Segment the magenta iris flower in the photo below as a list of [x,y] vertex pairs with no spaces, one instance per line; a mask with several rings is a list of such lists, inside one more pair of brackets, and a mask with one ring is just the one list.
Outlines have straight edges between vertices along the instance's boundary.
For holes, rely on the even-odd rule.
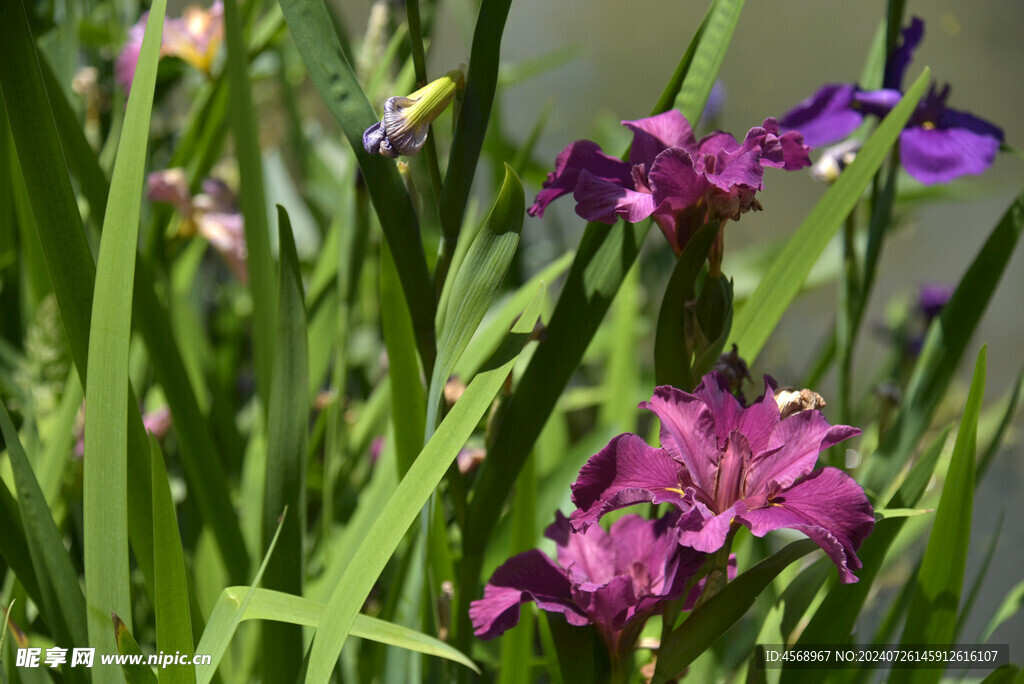
[[[947,182],[964,175],[982,173],[991,166],[1004,138],[1003,130],[969,113],[946,107],[950,89],[948,84],[939,90],[934,83],[914,112],[900,136],[901,161],[908,173],[925,185]],[[881,90],[864,91],[852,84],[828,84],[784,115],[781,120],[782,127],[799,129],[808,143],[816,146],[830,143],[846,137],[860,125],[865,115],[885,116],[900,100],[903,77],[914,51],[923,37],[924,23],[916,16],[902,34],[902,41],[892,58]]]
[[570,144],[556,158],[555,170],[549,175],[529,212],[532,216],[541,216],[548,205],[558,197],[572,192],[577,203],[576,213],[587,220],[612,224],[620,218],[633,223],[651,216],[658,223],[675,252],[679,255],[694,231],[712,220],[738,220],[744,212],[762,209],[754,194],[763,188],[764,166],[792,170],[809,166],[808,149],[798,132],[779,133],[778,121],[769,117],[761,126],[750,129],[742,143],[726,132],[715,132],[697,141],[689,123],[679,111],[671,110],[649,118],[622,122],[634,135],[628,163],[605,154],[596,143],[584,139]]
[[[611,655],[616,658],[628,654],[648,617],[660,609],[663,603],[682,598],[689,580],[703,563],[705,555],[679,545],[678,512],[671,512],[658,520],[647,520],[635,515],[627,515],[615,522],[607,533],[598,524],[584,534],[572,532],[568,519],[560,513],[545,534],[557,543],[558,564],[536,549],[514,556],[497,569],[486,586],[483,599],[471,602],[469,611],[476,636],[487,640],[494,638],[518,624],[521,604],[532,600],[544,611],[562,613],[571,625],[596,625]],[[690,609],[701,589],[698,585],[688,598],[686,609]]]
[[857,582],[852,570],[862,567],[855,551],[874,526],[873,510],[860,486],[849,475],[834,467],[814,470],[819,452],[859,433],[856,428],[829,424],[819,410],[803,410],[783,418],[774,397],[774,382],[767,378],[763,399],[746,408],[729,392],[725,378],[718,373],[707,374],[693,395],[668,386],[657,387],[651,400],[641,404],[661,419],[661,448],[650,447],[642,438],[629,433],[618,436],[586,463],[572,487],[573,501],[579,509],[570,516],[574,530],[583,531],[595,524],[606,512],[640,502],[669,502],[681,510],[679,543],[709,554],[722,548],[734,523],[746,525],[756,537],[781,527],[799,530],[818,543],[835,563],[843,583]]

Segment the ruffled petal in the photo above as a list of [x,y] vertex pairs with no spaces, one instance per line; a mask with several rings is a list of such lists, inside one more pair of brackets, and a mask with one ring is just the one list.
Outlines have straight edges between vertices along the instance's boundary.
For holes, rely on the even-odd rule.
[[747,505],[742,501],[738,501],[720,514],[716,514],[698,501],[694,507],[694,511],[680,521],[680,544],[703,553],[712,553],[719,550],[725,543],[733,519],[747,511]]
[[675,461],[684,465],[687,473],[694,485],[708,495],[713,494],[719,456],[715,433],[717,426],[714,416],[714,409],[710,407],[698,396],[691,395],[671,386],[661,386],[656,388],[650,401],[642,402],[639,407],[651,410],[661,421],[660,438],[662,446]]
[[545,536],[556,542],[558,562],[566,571],[573,583],[590,583],[603,584],[608,582],[617,574],[616,563],[616,552],[612,536],[605,532],[599,525],[591,527],[584,532],[573,532],[568,518],[558,510],[555,522],[546,529]]
[[860,429],[843,425],[830,425],[821,412],[816,410],[806,410],[794,414],[779,422],[772,431],[765,451],[755,454],[747,474],[747,495],[766,491],[773,481],[783,489],[792,485],[797,479],[810,473],[814,469],[820,452],[844,440],[860,434]]
[[475,635],[485,640],[493,639],[518,624],[520,613],[520,604],[533,600],[543,610],[562,613],[571,625],[585,625],[591,622],[583,612],[574,604],[571,585],[564,572],[540,551],[532,550],[512,557],[496,570],[485,588],[484,597],[471,603],[469,610]]
[[846,136],[859,126],[864,117],[861,113],[851,108],[852,98],[856,90],[853,84],[830,84],[824,86],[784,115],[779,122],[784,128],[800,130],[807,144],[816,146],[836,141]]
[[569,145],[560,152],[556,159],[554,171],[550,173],[534,203],[527,211],[532,216],[542,216],[545,209],[551,202],[561,196],[572,192],[576,187],[581,172],[585,169],[595,176],[622,186],[632,188],[632,166],[602,152],[598,144],[588,140],[580,140]]
[[630,150],[630,161],[632,165],[642,164],[649,168],[660,153],[668,148],[680,147],[692,153],[696,152],[696,140],[691,126],[684,116],[675,108],[658,115],[633,121],[620,122],[634,132],[634,138]]
[[680,147],[668,148],[656,157],[650,170],[649,177],[654,202],[665,207],[666,211],[674,212],[679,211],[696,203],[708,188],[709,184],[702,174],[695,170],[690,154]]
[[615,182],[600,178],[585,169],[580,174],[573,195],[577,203],[576,214],[589,221],[600,221],[612,225],[620,217],[631,223],[639,222],[652,214],[657,207],[654,196],[647,192],[639,192]]
[[607,512],[642,502],[670,502],[680,508],[689,508],[684,503],[682,492],[684,485],[679,478],[685,474],[680,465],[666,450],[653,448],[637,435],[626,433],[615,438],[602,450],[590,458],[580,471],[578,478],[572,485],[572,501],[577,507],[570,518],[573,529],[581,532],[594,524]]
[[761,160],[762,165],[787,170],[797,170],[811,165],[809,154],[811,148],[803,143],[803,134],[798,131],[792,131],[779,135],[779,123],[774,117],[768,117],[761,126],[770,134],[777,137],[781,154],[777,156],[764,155]]
[[748,526],[754,535],[761,537],[771,530],[782,528],[796,529],[804,533],[823,548],[836,565],[842,582],[849,583],[858,581],[851,571],[862,567],[855,553],[874,526],[873,509],[861,487],[848,475],[839,469],[830,467],[814,472],[790,488],[774,496],[767,507],[746,511],[736,517]]

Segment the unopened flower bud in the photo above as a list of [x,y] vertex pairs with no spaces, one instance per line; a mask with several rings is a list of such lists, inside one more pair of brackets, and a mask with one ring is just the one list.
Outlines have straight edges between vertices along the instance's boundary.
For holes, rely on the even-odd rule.
[[426,140],[430,124],[445,110],[459,88],[465,83],[461,70],[454,70],[406,97],[397,96],[389,98],[384,105],[384,115],[381,121],[366,129],[363,135],[363,145],[367,153],[395,158],[401,155],[412,156],[419,152]]

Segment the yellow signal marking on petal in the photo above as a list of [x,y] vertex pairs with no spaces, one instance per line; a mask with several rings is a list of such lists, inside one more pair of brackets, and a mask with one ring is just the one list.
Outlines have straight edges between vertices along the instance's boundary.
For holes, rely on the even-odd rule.
[[685,496],[685,493],[682,489],[676,488],[667,487],[663,489],[666,491],[673,492],[678,494],[682,497],[683,496]]
[[934,123],[930,121],[926,121],[922,124],[922,128],[926,130],[934,130],[936,127],[935,123]]

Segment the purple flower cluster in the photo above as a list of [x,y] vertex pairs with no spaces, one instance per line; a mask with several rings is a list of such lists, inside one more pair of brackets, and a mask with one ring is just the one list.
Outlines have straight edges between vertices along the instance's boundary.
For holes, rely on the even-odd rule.
[[795,170],[809,165],[808,150],[801,135],[792,131],[780,135],[778,122],[770,117],[760,126],[750,129],[741,143],[730,134],[719,131],[697,140],[689,123],[679,111],[671,110],[649,118],[622,122],[634,135],[628,163],[605,154],[597,144],[588,140],[576,141],[565,148],[556,158],[555,170],[549,175],[529,212],[533,216],[542,216],[548,204],[571,191],[577,203],[576,212],[584,219],[612,224],[620,218],[633,223],[651,216],[658,223],[676,254],[680,253],[694,232],[710,221],[738,220],[744,212],[762,209],[754,194],[763,188],[764,167]]
[[[934,83],[914,112],[900,136],[900,153],[902,164],[910,175],[927,185],[947,182],[964,175],[982,173],[991,166],[1004,138],[1003,131],[994,125],[969,113],[946,107],[950,91],[948,84],[940,89]],[[784,115],[780,122],[784,128],[799,129],[808,143],[817,146],[840,140],[854,131],[867,115],[885,116],[901,99],[903,78],[913,54],[923,37],[924,25],[921,19],[915,17],[902,34],[902,41],[890,60],[881,90],[866,91],[853,84],[828,84]]]
[[[862,489],[848,474],[834,467],[815,469],[820,451],[860,433],[855,427],[829,424],[818,409],[780,408],[772,379],[767,378],[764,396],[746,407],[729,391],[726,377],[716,372],[707,375],[692,394],[668,386],[658,387],[650,401],[641,403],[661,420],[660,448],[651,447],[635,433],[620,434],[585,464],[571,490],[576,509],[567,521],[561,514],[547,534],[558,543],[558,565],[536,549],[512,558],[494,573],[481,600],[473,602],[470,611],[476,635],[489,640],[518,623],[520,603],[533,600],[544,610],[563,613],[570,625],[596,624],[614,657],[627,653],[644,622],[661,604],[682,598],[686,585],[710,553],[719,552],[740,524],[759,537],[779,528],[799,530],[820,545],[837,566],[841,582],[857,582],[853,571],[862,566],[855,553],[874,525],[873,509]],[[671,504],[672,511],[658,520],[645,520],[633,515],[622,517],[607,532],[596,523],[610,511],[645,502]],[[684,608],[690,607],[702,588],[699,584]]]

